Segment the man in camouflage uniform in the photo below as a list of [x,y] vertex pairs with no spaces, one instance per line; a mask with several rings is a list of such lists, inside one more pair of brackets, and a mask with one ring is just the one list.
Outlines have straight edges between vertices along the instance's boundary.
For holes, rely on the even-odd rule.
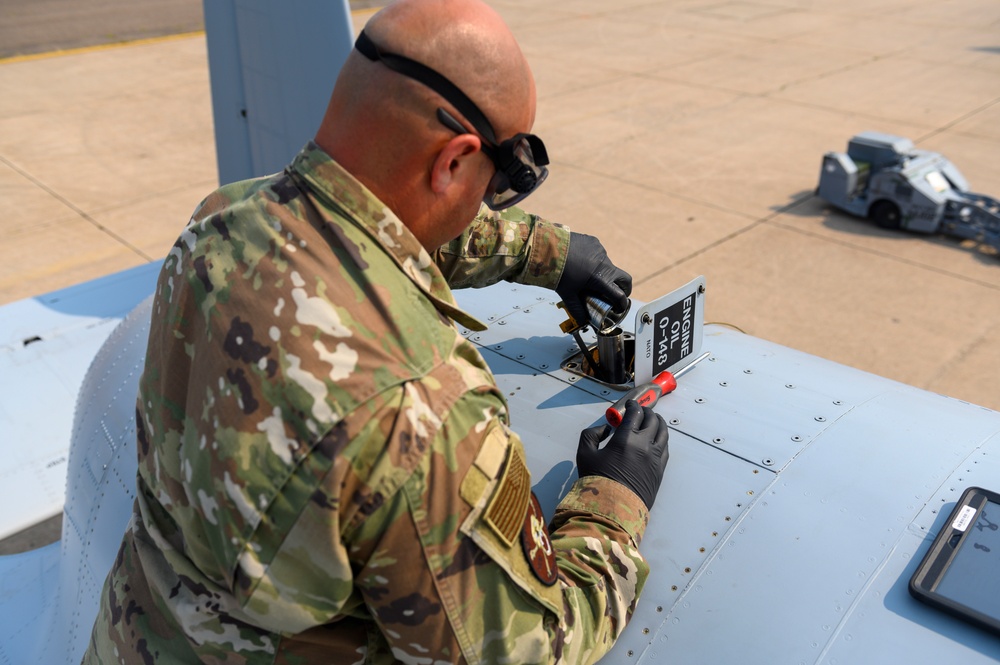
[[[457,307],[449,289],[506,280],[555,288],[577,313],[588,293],[620,305],[632,287],[629,276],[609,262],[599,242],[517,210],[475,213],[484,192],[496,203],[498,163],[484,155],[488,139],[434,120],[435,108],[476,125],[437,90],[390,66],[393,52],[435,68],[473,98],[501,137],[529,131],[534,115],[534,83],[513,38],[497,16],[478,0],[402,0],[370,20],[365,54],[351,53],[317,136],[281,175],[226,185],[203,201],[166,260],[157,287],[148,352],[137,407],[139,469],[134,514],[106,583],[85,663],[594,662],[610,648],[633,612],[648,570],[637,548],[667,460],[667,429],[661,417],[630,403],[624,422],[602,449],[609,426],[583,431],[577,461],[581,478],[559,505],[552,525],[546,525],[533,495],[521,441],[508,427],[506,404],[483,360],[452,322],[477,330],[484,327]],[[497,75],[482,81],[483,63]]]

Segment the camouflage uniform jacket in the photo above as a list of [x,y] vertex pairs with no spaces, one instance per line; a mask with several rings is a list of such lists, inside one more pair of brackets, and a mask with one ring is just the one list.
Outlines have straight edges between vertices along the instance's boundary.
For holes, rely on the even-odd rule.
[[521,441],[507,426],[507,407],[484,360],[453,324],[484,328],[456,306],[448,285],[483,285],[503,279],[552,287],[560,276],[568,245],[568,230],[511,209],[501,216],[481,214],[466,233],[431,257],[397,217],[315,145],[310,143],[283,174],[224,186],[205,200],[167,257],[158,282],[147,358],[137,406],[138,471],[136,508],[105,586],[85,663],[580,662],[594,661],[609,649],[631,615],[648,570],[636,547],[647,518],[643,503],[629,489],[601,477],[581,479],[564,498],[547,529],[532,493]]

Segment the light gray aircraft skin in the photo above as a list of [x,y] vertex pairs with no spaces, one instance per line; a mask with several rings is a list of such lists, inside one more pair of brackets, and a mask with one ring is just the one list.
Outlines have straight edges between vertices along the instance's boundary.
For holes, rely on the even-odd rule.
[[[605,663],[760,663],[985,663],[1000,659],[1000,639],[916,601],[907,593],[907,582],[963,489],[973,485],[995,488],[1000,477],[1000,413],[885,379],[711,324],[699,336],[710,357],[680,378],[677,389],[654,407],[671,423],[670,460],[641,549],[653,569],[635,615]],[[0,558],[0,663],[74,663],[86,645],[101,586],[129,517],[135,470],[133,402],[148,329],[149,299],[111,332],[121,315],[92,313],[151,292],[153,265],[0,309],[0,321],[10,321],[9,314],[47,301],[61,307],[59,324],[31,335],[36,341],[4,339],[4,377],[45,376],[46,357],[74,358],[76,368],[94,359],[81,384],[66,472],[63,540],[40,550]],[[502,283],[489,289],[458,292],[460,305],[490,325],[486,332],[464,332],[478,345],[510,403],[513,425],[524,440],[535,489],[548,515],[575,477],[576,432],[597,422],[623,392],[560,367],[579,352],[572,337],[558,329],[564,313],[556,308],[552,292]],[[74,412],[71,400],[45,400],[52,386],[73,380],[65,376],[17,384],[40,405],[34,412],[5,413],[0,425],[0,446],[17,448],[15,435],[44,415],[57,421]],[[0,503],[22,508],[32,501],[5,482]],[[641,340],[644,308],[636,303],[624,328]],[[37,469],[23,467],[1,473],[29,478]],[[94,358],[94,331],[108,338]]]
[[[604,663],[980,663],[1000,661],[1000,639],[916,601],[907,593],[907,582],[964,488],[976,485],[996,490],[1000,484],[1000,413],[836,364],[723,327],[696,325],[689,354],[670,367],[678,369],[703,350],[712,354],[680,379],[678,388],[655,406],[671,425],[669,464],[641,548],[652,570],[633,620]],[[102,585],[129,517],[135,478],[134,403],[158,264],[152,264],[0,308],[0,538],[63,511],[62,540],[25,554],[0,557],[0,663],[77,663],[86,644]],[[295,93],[309,84],[304,71],[277,67],[290,42],[304,59],[328,62],[345,56],[353,39],[346,2],[215,0],[205,5],[222,182],[279,168],[301,145],[321,102]],[[503,284],[484,290],[457,292],[459,304],[490,326],[486,332],[465,332],[486,358],[510,404],[514,428],[524,441],[536,492],[548,516],[575,476],[576,432],[600,421],[624,390],[582,376],[565,363],[580,355],[575,341],[558,327],[564,316],[547,290]],[[638,351],[637,376],[648,379],[661,338],[649,334],[674,294],[645,305],[636,302],[623,326]],[[267,30],[278,21],[297,21],[301,30],[339,31],[339,40],[301,39],[297,29]],[[278,71],[283,95],[270,94],[260,81]],[[304,55],[305,47],[330,51]]]

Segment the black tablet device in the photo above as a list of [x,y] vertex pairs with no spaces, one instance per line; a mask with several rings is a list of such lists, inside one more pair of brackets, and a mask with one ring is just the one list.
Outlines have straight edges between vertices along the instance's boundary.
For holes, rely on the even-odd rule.
[[1000,494],[976,487],[970,487],[965,491],[909,583],[910,593],[918,599],[1000,635]]

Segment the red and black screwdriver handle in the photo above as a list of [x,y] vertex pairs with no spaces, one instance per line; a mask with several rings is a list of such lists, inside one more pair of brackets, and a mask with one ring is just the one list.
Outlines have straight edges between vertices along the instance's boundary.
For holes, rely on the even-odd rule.
[[705,352],[692,362],[674,374],[668,371],[662,372],[653,378],[650,382],[642,384],[631,389],[611,406],[606,410],[606,419],[612,426],[617,427],[621,424],[625,410],[625,405],[628,400],[634,400],[641,406],[653,406],[661,396],[668,394],[676,389],[677,383],[676,379],[691,369],[697,364],[709,356],[711,352]]

